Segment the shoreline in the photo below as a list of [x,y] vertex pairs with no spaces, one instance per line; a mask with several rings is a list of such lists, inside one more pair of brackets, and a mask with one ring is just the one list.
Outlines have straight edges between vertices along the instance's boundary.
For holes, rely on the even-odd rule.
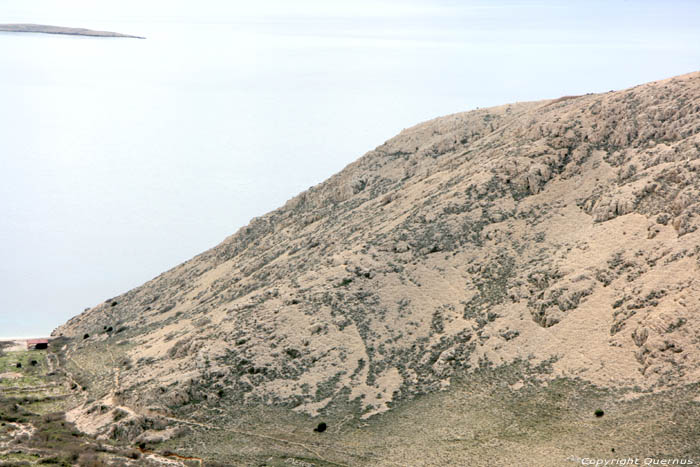
[[36,337],[0,337],[0,342],[22,341],[24,341],[32,339],[46,339],[50,340],[54,338],[50,336],[49,337],[43,336],[38,336]]
[[133,35],[123,34],[115,32],[94,30],[82,28],[75,28],[56,26],[33,24],[16,23],[18,24],[0,24],[0,32],[35,33],[50,34],[67,35],[91,37],[106,37],[123,38],[146,39],[146,37]]

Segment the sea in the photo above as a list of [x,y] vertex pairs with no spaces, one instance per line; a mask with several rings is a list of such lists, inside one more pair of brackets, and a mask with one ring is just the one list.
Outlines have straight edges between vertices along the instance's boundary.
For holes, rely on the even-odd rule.
[[198,2],[170,1],[0,0],[0,23],[33,23],[104,30],[147,37],[143,40],[0,32],[0,335],[43,336],[70,317],[142,283],[222,241],[253,218],[282,205],[290,197],[322,181],[397,133],[419,122],[451,113],[511,102],[617,89],[690,71],[697,66],[698,31],[688,18],[698,10],[688,2],[674,21],[665,5],[656,12],[653,29],[637,7],[585,1],[563,10],[559,2],[512,2],[384,1],[324,2],[315,0],[246,2],[217,0]]

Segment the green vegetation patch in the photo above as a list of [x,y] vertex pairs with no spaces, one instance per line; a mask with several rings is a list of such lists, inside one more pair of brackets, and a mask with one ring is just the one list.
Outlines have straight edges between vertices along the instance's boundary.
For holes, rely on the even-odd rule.
[[21,374],[21,376],[16,378],[7,376],[0,379],[0,388],[36,386],[44,383],[44,375],[47,373],[46,350],[34,350],[30,351],[20,351],[4,352],[0,357],[0,374]]

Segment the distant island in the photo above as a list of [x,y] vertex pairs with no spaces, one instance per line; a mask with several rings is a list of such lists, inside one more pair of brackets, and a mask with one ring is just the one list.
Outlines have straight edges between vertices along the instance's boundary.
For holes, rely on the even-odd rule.
[[128,38],[145,39],[145,37],[122,34],[114,32],[93,30],[81,28],[74,28],[33,24],[0,24],[0,32],[19,32],[36,33],[57,34],[98,37],[111,37]]

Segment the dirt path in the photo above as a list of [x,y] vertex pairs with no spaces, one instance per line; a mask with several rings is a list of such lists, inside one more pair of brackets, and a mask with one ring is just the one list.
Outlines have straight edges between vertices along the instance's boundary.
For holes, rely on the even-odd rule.
[[[141,453],[149,455],[149,457],[154,456],[158,458],[168,458],[172,457],[179,460],[190,461],[198,462],[200,466],[204,465],[203,459],[198,457],[192,457],[182,456],[175,453],[169,452],[160,453],[142,448],[138,448]],[[182,465],[184,464],[178,463],[176,465]]]
[[112,391],[115,395],[120,389],[120,374],[121,368],[117,363],[111,350],[107,349],[114,369],[113,372],[114,378],[113,385],[113,389]]
[[48,370],[48,373],[53,373],[57,365],[54,364],[53,359],[54,358],[58,358],[53,354],[47,352],[46,354],[46,358]]

